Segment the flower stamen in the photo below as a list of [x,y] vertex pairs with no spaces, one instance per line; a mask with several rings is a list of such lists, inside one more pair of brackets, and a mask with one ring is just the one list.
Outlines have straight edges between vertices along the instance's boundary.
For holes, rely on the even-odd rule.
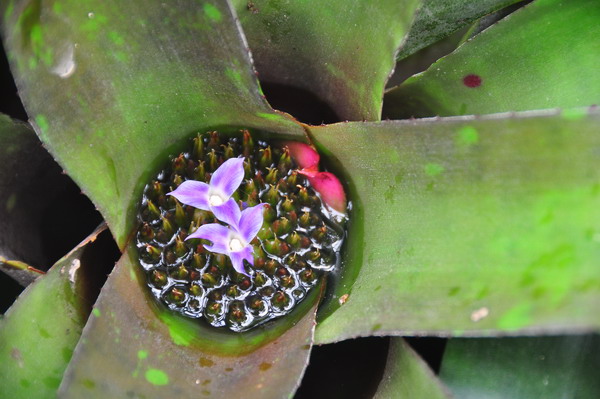
[[222,205],[225,201],[218,195],[214,194],[209,197],[209,202],[211,206],[217,206]]
[[229,247],[230,251],[235,252],[241,251],[244,247],[244,246],[240,240],[236,238],[232,238],[229,243]]

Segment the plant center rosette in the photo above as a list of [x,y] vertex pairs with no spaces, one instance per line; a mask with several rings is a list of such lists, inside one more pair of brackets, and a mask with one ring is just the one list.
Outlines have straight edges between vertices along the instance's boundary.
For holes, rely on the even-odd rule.
[[172,310],[190,318],[203,319],[213,327],[225,327],[237,332],[244,331],[291,312],[326,273],[333,271],[340,262],[340,251],[345,235],[347,203],[342,185],[332,173],[319,170],[319,155],[308,145],[296,141],[273,144],[254,139],[245,129],[239,137],[226,137],[215,132],[195,136],[190,150],[177,156],[146,186],[138,216],[140,225],[136,238],[141,264],[147,275],[147,284],[154,297]]

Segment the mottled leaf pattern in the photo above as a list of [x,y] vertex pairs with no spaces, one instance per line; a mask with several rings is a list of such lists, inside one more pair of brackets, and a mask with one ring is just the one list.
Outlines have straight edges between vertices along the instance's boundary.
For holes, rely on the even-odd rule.
[[303,301],[296,311],[279,322],[244,333],[232,333],[227,330],[216,329],[198,320],[185,319],[157,304],[146,292],[135,248],[130,248],[117,265],[98,299],[61,386],[61,398],[97,398],[118,397],[124,394],[149,397],[166,397],[172,395],[183,397],[207,396],[214,397],[275,398],[286,397],[295,391],[307,364],[313,340],[316,305],[320,296],[318,288]]
[[3,2],[4,33],[5,43],[10,52],[14,75],[27,111],[42,141],[99,209],[122,247],[135,222],[135,208],[146,180],[161,167],[167,155],[182,147],[186,138],[212,128],[259,127],[270,131],[302,136],[303,129],[284,115],[273,112],[261,95],[244,43],[227,3],[215,0],[202,2],[179,0],[167,3],[132,0],[116,6],[103,1],[58,0],[41,2],[36,0]]
[[53,266],[46,275],[38,279],[25,290],[0,322],[0,385],[3,398],[38,398],[54,396],[77,343],[97,292],[90,288],[103,272],[107,271],[106,265],[98,263],[111,244],[110,236],[106,232],[104,237],[97,237],[105,227],[95,232],[71,252]]
[[461,118],[383,123],[379,124],[350,123],[310,128],[318,146],[347,175],[353,210],[343,275],[328,305],[322,311],[316,333],[317,343],[333,342],[355,336],[400,334],[439,335],[476,335],[533,333],[547,329],[555,331],[574,331],[600,327],[600,319],[595,309],[600,299],[600,279],[598,273],[600,225],[600,136],[598,132],[599,112],[582,109],[558,114],[554,112],[525,114],[513,117]]
[[584,0],[561,1],[557,0],[537,0],[510,15],[464,44],[453,53],[435,63],[426,71],[409,79],[386,94],[384,116],[393,119],[439,115],[444,116],[519,111],[559,107],[565,108],[591,105],[600,103],[600,75],[594,72],[600,61],[600,41],[589,39],[600,35],[600,2]]
[[480,0],[476,1],[466,0],[422,0],[421,4],[406,38],[397,56],[398,61],[410,55],[447,36],[486,15],[519,1],[520,0]]
[[394,55],[408,30],[419,0],[381,0],[374,2],[358,0],[308,1],[282,0],[275,1],[261,0],[251,1],[235,0],[234,4],[249,42],[261,80],[300,88],[310,91],[326,102],[341,120],[380,120],[384,86],[395,64]]

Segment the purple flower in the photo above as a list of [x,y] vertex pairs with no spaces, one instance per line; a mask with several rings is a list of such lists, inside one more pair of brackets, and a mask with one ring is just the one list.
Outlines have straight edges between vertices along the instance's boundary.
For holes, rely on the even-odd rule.
[[244,170],[243,166],[244,158],[233,158],[224,162],[212,175],[209,184],[192,180],[188,180],[184,182],[175,190],[167,194],[173,196],[178,199],[181,203],[203,210],[211,211],[217,219],[231,225],[236,225],[240,218],[240,210],[234,199],[230,198],[240,185],[244,177]]
[[255,238],[262,226],[263,222],[263,203],[259,205],[245,209],[241,214],[238,222],[227,227],[217,223],[207,224],[202,225],[193,233],[189,235],[187,239],[194,238],[198,238],[211,241],[213,245],[204,245],[207,250],[229,256],[236,271],[245,275],[249,276],[244,267],[243,261],[246,260],[250,265],[254,265],[253,248],[250,242]]

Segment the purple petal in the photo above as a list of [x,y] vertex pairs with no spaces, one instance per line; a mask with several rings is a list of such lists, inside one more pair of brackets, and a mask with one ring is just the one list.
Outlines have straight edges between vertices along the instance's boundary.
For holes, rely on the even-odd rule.
[[212,211],[217,219],[223,222],[233,226],[237,226],[240,219],[241,213],[239,208],[236,202],[233,198],[231,198],[221,205],[217,206],[212,206],[210,210]]
[[244,177],[244,168],[243,166],[244,158],[231,158],[223,163],[213,174],[210,181],[210,186],[222,192],[225,196],[230,197],[239,187]]
[[234,269],[239,273],[249,276],[245,269],[243,262],[244,259],[248,261],[253,266],[253,246],[248,246],[239,251],[235,252],[231,252],[229,255],[231,259]]
[[167,194],[173,196],[182,203],[203,210],[210,210],[208,202],[208,195],[209,185],[202,182],[191,180],[187,180],[180,185],[177,189]]
[[241,216],[239,220],[239,224],[237,228],[239,232],[242,236],[245,241],[249,243],[255,238],[262,226],[264,218],[263,215],[264,208],[264,204],[260,204],[253,207],[248,208],[241,212]]
[[229,229],[226,227],[216,223],[211,224],[206,224],[202,225],[193,233],[189,235],[186,239],[197,238],[208,240],[212,242],[212,246],[205,245],[205,248],[209,251],[228,255],[229,233]]

